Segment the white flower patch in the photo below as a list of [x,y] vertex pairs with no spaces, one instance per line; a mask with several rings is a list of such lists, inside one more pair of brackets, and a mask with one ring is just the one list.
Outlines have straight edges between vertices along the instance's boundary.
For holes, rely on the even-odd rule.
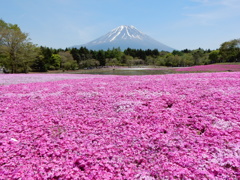
[[233,127],[233,123],[229,121],[227,121],[223,119],[217,119],[213,125],[212,126],[216,128],[223,129],[225,130],[230,128]]

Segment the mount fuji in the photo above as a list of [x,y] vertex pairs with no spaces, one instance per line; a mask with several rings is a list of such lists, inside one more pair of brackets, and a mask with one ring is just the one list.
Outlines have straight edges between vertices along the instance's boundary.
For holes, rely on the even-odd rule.
[[92,50],[105,50],[115,48],[119,48],[119,46],[121,50],[124,50],[128,48],[135,49],[140,49],[144,50],[151,49],[157,49],[160,51],[167,51],[171,52],[175,49],[166,45],[155,40],[149,36],[143,33],[138,30],[133,26],[127,26],[123,25],[114,29],[105,35],[102,36],[97,39],[85,44],[81,45],[78,45],[72,46],[76,48],[85,47]]

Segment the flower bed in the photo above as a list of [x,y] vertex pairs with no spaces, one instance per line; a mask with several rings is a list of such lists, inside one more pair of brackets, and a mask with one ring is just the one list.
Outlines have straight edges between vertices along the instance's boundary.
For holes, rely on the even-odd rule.
[[194,71],[196,72],[200,71],[211,72],[228,71],[240,71],[240,65],[228,64],[214,64],[210,65],[204,65],[188,67],[180,68],[179,68],[174,71]]
[[[1,75],[0,88],[0,179],[149,179],[236,179],[240,178],[239,170],[240,156],[240,72],[232,73],[214,73],[135,76],[54,75],[24,75],[19,79],[19,75]],[[29,77],[33,79],[41,79],[40,82],[30,82]]]

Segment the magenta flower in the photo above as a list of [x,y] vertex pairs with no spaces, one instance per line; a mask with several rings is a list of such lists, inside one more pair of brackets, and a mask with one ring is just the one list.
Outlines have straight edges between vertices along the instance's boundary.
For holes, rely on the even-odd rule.
[[9,75],[0,75],[0,179],[150,179],[239,179],[240,155],[240,72],[223,72],[221,73],[182,74],[138,76],[72,75],[49,74]]

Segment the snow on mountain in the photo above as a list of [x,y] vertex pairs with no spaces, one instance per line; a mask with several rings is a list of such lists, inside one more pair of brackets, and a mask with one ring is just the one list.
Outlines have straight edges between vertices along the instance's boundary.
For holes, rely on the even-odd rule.
[[122,51],[128,48],[137,49],[144,49],[142,50],[151,49],[157,49],[160,51],[165,50],[163,51],[168,51],[170,52],[174,50],[174,49],[168,46],[157,41],[145,34],[136,29],[134,26],[127,26],[123,25],[114,29],[105,35],[101,36],[101,37],[86,44],[73,46],[77,48],[81,47],[85,47],[89,49],[95,50],[99,50],[101,49],[105,50],[120,47]]
[[104,42],[110,42],[118,40],[122,40],[133,39],[138,39],[142,40],[144,38],[144,34],[139,31],[133,26],[120,26],[114,29],[110,32],[103,36],[91,42],[95,44],[100,44]]

